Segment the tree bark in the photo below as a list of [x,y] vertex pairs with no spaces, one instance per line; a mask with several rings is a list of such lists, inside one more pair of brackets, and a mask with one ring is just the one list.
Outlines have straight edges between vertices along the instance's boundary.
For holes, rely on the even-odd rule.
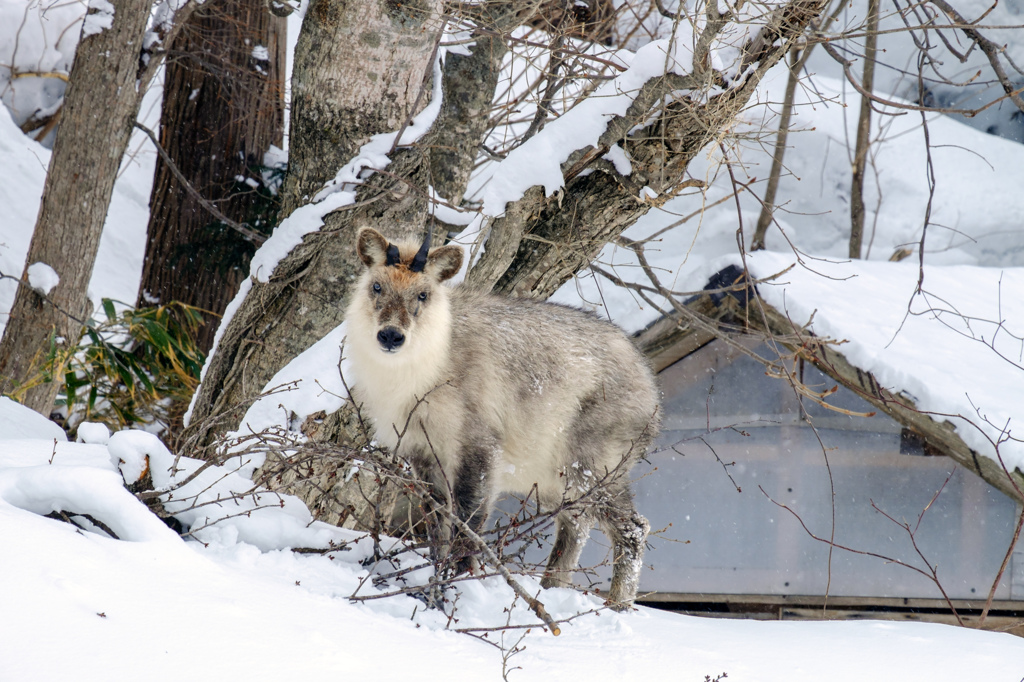
[[[19,287],[0,347],[0,392],[11,393],[38,372],[51,352],[65,360],[77,344],[88,310],[87,289],[118,168],[132,130],[141,98],[139,90],[139,56],[150,8],[150,0],[113,0],[114,12],[110,27],[82,38],[73,64],[36,225],[22,278],[27,283],[27,267],[38,262],[49,264],[61,278],[59,284],[45,298],[26,285]],[[53,381],[32,386],[22,394],[24,404],[47,416],[51,413],[63,372],[61,362],[56,363]]]
[[[870,144],[872,100],[867,96],[862,94],[857,130],[851,188],[851,234],[849,244],[849,258],[861,259],[865,216],[866,212],[863,194],[868,151]],[[877,49],[877,37],[879,21],[879,0],[868,0],[868,8],[862,88],[865,93],[873,93],[873,80]]]
[[[447,54],[442,73],[443,102],[435,126],[414,148],[397,151],[386,175],[374,176],[360,194],[360,201],[375,199],[392,201],[399,205],[389,210],[403,220],[420,225],[427,208],[424,198],[428,187],[457,206],[464,192],[480,146],[489,127],[489,113],[506,48],[502,34],[522,21],[514,3],[494,3],[484,6],[478,19],[487,29],[475,31],[471,55]],[[318,519],[338,525],[368,529],[389,528],[392,532],[401,533],[390,516],[397,503],[409,509],[412,503],[401,499],[405,493],[365,470],[358,476],[350,476],[353,452],[358,457],[367,438],[352,406],[347,404],[331,415],[309,415],[300,430],[313,442],[327,444],[323,454],[310,460],[300,455],[268,458],[255,477],[269,487],[295,495],[306,503]],[[330,218],[333,229],[363,224],[381,210],[381,205],[338,214]],[[201,432],[202,424],[189,435],[198,439],[215,437],[218,428]],[[341,258],[351,253],[351,248],[341,241],[342,253]],[[340,322],[341,306],[331,309]],[[234,428],[230,419],[220,423]],[[390,198],[382,192],[391,187]]]
[[283,195],[283,212],[285,216],[308,201],[335,172],[351,160],[358,149],[374,135],[399,129],[410,117],[430,67],[429,58],[440,27],[442,4],[439,0],[413,0],[401,3],[378,0],[347,2],[340,0],[312,0],[305,14],[294,57],[290,133],[289,168]]
[[[272,145],[283,146],[284,102],[285,20],[270,13],[264,0],[223,0],[203,6],[195,12],[172,44],[165,71],[160,141],[172,162],[198,192],[235,222],[252,224],[266,212],[265,200],[253,188],[235,179],[239,176],[259,181],[264,155]],[[221,316],[246,274],[255,245],[227,229],[188,193],[161,156],[156,164],[145,258],[137,306],[179,301]],[[218,323],[211,315],[200,329],[196,343],[203,352],[209,352]],[[268,58],[256,59],[254,47],[264,46]]]

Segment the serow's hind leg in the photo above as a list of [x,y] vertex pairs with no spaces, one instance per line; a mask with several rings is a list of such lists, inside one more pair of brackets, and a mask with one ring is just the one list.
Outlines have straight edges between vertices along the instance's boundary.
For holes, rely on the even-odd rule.
[[572,586],[572,574],[577,567],[580,555],[594,524],[594,519],[589,515],[580,513],[564,512],[556,517],[557,530],[555,543],[552,549],[541,584],[544,588]]
[[607,602],[613,610],[624,611],[632,607],[638,588],[646,539],[649,531],[649,522],[637,512],[629,490],[623,490],[599,511],[599,520],[602,530],[612,543],[614,553],[612,582]]

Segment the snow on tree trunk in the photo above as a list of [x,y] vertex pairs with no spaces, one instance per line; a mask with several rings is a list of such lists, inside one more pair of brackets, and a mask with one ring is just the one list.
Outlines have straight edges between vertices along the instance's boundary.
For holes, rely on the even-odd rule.
[[[645,185],[660,193],[680,180],[689,161],[741,112],[765,72],[775,64],[824,4],[823,0],[796,0],[778,8],[742,47],[742,76],[735,85],[710,98],[677,97],[654,121],[636,131],[671,94],[713,77],[707,70],[695,76],[663,75],[645,82],[625,115],[610,118],[597,146],[577,150],[563,166],[566,184],[563,193],[546,197],[539,186],[529,190],[493,221],[487,253],[468,279],[475,285],[521,295],[545,298],[652,206],[638,199]],[[371,175],[361,188],[354,208],[344,208],[326,217],[324,228],[308,235],[276,267],[268,283],[256,282],[222,332],[218,348],[209,360],[191,415],[192,435],[205,444],[220,433],[238,426],[247,402],[256,396],[279,369],[340,323],[348,288],[357,271],[351,240],[356,226],[378,226],[394,238],[421,234],[427,212],[426,189],[441,172],[427,172],[414,148],[394,153],[386,174]],[[357,120],[402,127],[416,98],[406,80],[385,103],[363,99],[377,70],[385,69],[378,52],[363,49],[376,44],[383,26],[364,18],[366,26],[377,26],[372,36],[351,30],[351,17],[334,6],[313,4],[307,13],[297,50],[293,89],[296,93],[290,171],[297,178],[287,181],[286,205],[314,192],[378,129],[362,130],[345,118],[354,106],[385,106],[405,94],[406,114],[389,118],[364,111]],[[622,142],[633,158],[633,172],[629,177],[606,172],[586,173],[612,145]],[[422,23],[395,21],[389,44],[437,35],[424,23],[428,15],[421,10],[414,14]],[[321,70],[341,68],[329,62],[332,55],[356,65],[345,67],[347,90],[358,98],[345,100],[334,79],[320,75]],[[315,153],[338,126],[352,133],[344,141],[347,157],[325,149],[321,158]],[[421,42],[418,50],[395,51],[392,60],[420,58],[415,68],[421,76],[428,66],[429,49]],[[713,34],[728,22],[722,17],[707,31]],[[409,6],[387,6],[385,11],[400,14]],[[339,30],[333,39],[323,33],[329,25]],[[433,132],[440,134],[447,128],[438,120]],[[429,141],[420,141],[423,148],[442,147]],[[372,69],[358,68],[363,60],[371,60]],[[349,10],[362,18],[365,8]]]
[[[118,167],[130,136],[139,105],[139,55],[151,6],[149,0],[113,0],[113,17],[103,14],[104,21],[85,22],[94,31],[84,31],[71,72],[40,209],[26,263],[45,263],[55,270],[60,280],[46,299],[27,286],[19,287],[0,348],[0,391],[9,393],[33,378],[52,351],[62,358],[76,346],[89,311],[87,290]],[[23,393],[23,403],[46,416],[51,413],[60,382],[56,380],[33,386]],[[59,363],[53,376],[61,377]]]
[[297,43],[293,70],[289,160],[289,173],[285,183],[283,215],[308,201],[355,153],[374,134],[397,130],[407,121],[420,94],[440,24],[442,3],[435,0],[412,0],[408,2],[342,2],[338,0],[313,0],[307,9]]

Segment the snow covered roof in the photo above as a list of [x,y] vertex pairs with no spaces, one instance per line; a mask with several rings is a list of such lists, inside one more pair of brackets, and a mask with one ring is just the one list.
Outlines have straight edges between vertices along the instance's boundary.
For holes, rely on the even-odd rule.
[[[989,268],[970,266],[919,266],[918,261],[886,262],[816,259],[769,251],[722,258],[716,264],[739,273],[744,264],[766,308],[750,303],[744,315],[753,327],[779,334],[805,333],[803,356],[905,425],[936,441],[939,450],[958,459],[1009,494],[1020,497],[1001,468],[1024,470],[1024,445],[1019,426],[1024,416],[1024,302],[1018,294],[1024,290],[1024,268]],[[973,460],[975,453],[989,459],[992,463]],[[955,437],[941,424],[952,425]]]
[[[1024,316],[1024,268],[989,268],[966,266],[918,266],[917,262],[804,261],[775,280],[757,286],[765,301],[800,325],[810,321],[808,329],[818,336],[842,342],[838,349],[855,367],[872,374],[881,385],[912,400],[919,409],[954,424],[959,435],[974,451],[993,459],[1000,455],[1007,466],[1024,470]],[[794,257],[763,252],[747,256],[748,271],[756,278],[768,277],[796,263]],[[915,293],[917,280],[923,271],[920,293]]]

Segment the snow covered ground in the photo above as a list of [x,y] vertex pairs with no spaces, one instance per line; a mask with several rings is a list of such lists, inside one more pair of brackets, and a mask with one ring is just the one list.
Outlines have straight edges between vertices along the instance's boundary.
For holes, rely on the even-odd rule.
[[[6,589],[0,592],[0,678],[7,682],[66,680],[292,679],[499,680],[504,666],[515,669],[508,679],[610,680],[701,680],[727,673],[728,679],[767,682],[893,680],[1018,682],[1024,674],[1024,640],[1013,636],[930,624],[878,622],[773,622],[702,619],[641,608],[630,614],[587,613],[563,625],[560,637],[534,626],[520,643],[524,630],[488,633],[488,640],[523,649],[507,658],[494,646],[446,628],[447,618],[408,596],[353,604],[348,599],[369,572],[360,562],[369,555],[369,542],[350,532],[302,519],[304,508],[265,507],[199,534],[203,542],[181,540],[123,488],[113,454],[127,466],[148,453],[156,470],[170,456],[149,433],[122,432],[107,439],[104,430],[91,430],[88,443],[54,442],[51,424],[11,401],[0,401],[0,424],[21,423],[19,438],[0,441],[0,546],[6,547],[0,569]],[[506,613],[513,600],[512,590],[498,578],[462,584],[452,629],[536,623],[531,613],[518,605]],[[599,608],[600,600],[569,589],[543,590],[541,598],[557,619]],[[39,515],[59,509],[87,513],[123,538],[117,540]],[[287,547],[325,547],[331,542],[352,544],[328,557],[290,552]],[[206,494],[225,493],[229,483],[220,482]],[[530,592],[541,591],[535,580],[522,578]],[[239,531],[248,533],[250,542],[238,541]],[[222,514],[236,513],[233,503]]]
[[[67,443],[52,423],[0,398],[0,596],[0,681],[156,679],[319,679],[332,675],[373,679],[501,679],[504,660],[498,648],[450,629],[535,623],[533,615],[513,603],[512,591],[499,579],[462,584],[455,623],[407,596],[353,604],[348,598],[369,574],[367,542],[355,534],[314,522],[295,498],[233,501],[224,507],[209,505],[213,517],[230,516],[185,542],[155,519],[121,484],[149,456],[154,475],[169,484],[169,455],[147,433],[90,431],[84,443]],[[857,102],[837,81],[821,76],[816,92],[803,88],[780,196],[788,202],[778,218],[788,240],[773,228],[767,239],[774,252],[748,257],[753,273],[761,277],[801,264],[761,290],[766,300],[802,322],[815,314],[815,332],[850,342],[843,351],[888,385],[910,392],[924,409],[976,416],[975,407],[999,428],[1015,429],[1024,413],[1023,333],[1024,247],[1021,145],[978,132],[945,117],[930,119],[938,184],[924,282],[929,297],[912,298],[918,274],[915,262],[886,263],[894,249],[918,242],[927,190],[918,115],[883,120],[870,222],[874,237],[870,262],[843,263],[850,166],[846,150]],[[698,619],[641,608],[630,614],[589,613],[564,624],[558,638],[535,626],[507,662],[511,679],[612,680],[705,680],[705,676],[762,682],[897,680],[1020,682],[1024,677],[1024,639],[939,625],[879,622],[793,623]],[[132,303],[140,277],[153,151],[142,151],[126,163],[115,193],[89,293]],[[0,227],[0,273],[20,275],[50,154],[26,138],[0,108],[0,197],[6,212]],[[736,207],[729,201],[649,243],[647,255],[667,285],[692,291],[735,256]],[[597,308],[631,331],[643,327],[657,314],[628,293],[583,275],[559,291],[558,299]],[[708,192],[681,197],[642,219],[628,234],[640,240],[732,190],[715,154],[696,160],[689,172],[710,182]],[[540,597],[554,617],[566,618],[601,606],[596,598],[567,590],[547,590]],[[316,376],[316,368],[337,365],[337,339],[331,336],[276,379]],[[742,122],[752,130],[768,118],[785,80],[777,73],[764,84]],[[767,175],[767,152],[754,141],[741,149],[733,167],[740,181]],[[123,538],[117,540],[41,516],[57,509],[91,515]],[[600,258],[619,275],[640,281],[632,254],[610,246]],[[247,489],[246,479],[234,472],[211,473],[206,496]],[[286,396],[300,414],[322,409],[332,397],[318,389]],[[293,553],[291,547],[326,547],[331,541],[350,545],[330,557]],[[745,194],[740,205],[748,239],[760,205]],[[273,422],[279,399],[250,413],[254,427]],[[986,438],[961,421],[963,437],[985,454]],[[0,281],[0,312],[10,308],[14,287]],[[1012,441],[1002,451],[1024,467],[1024,452]],[[504,633],[506,649],[517,643],[521,630]],[[213,519],[193,515],[186,520],[198,527]],[[532,593],[541,590],[535,580],[522,578]],[[809,255],[795,256],[789,242]],[[185,473],[199,464],[185,459]]]

